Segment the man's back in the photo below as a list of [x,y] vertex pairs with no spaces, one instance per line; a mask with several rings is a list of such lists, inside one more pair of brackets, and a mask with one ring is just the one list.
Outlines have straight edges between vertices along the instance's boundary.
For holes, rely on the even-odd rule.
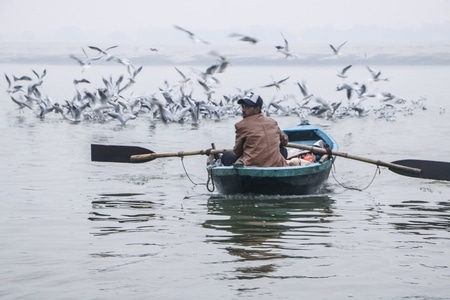
[[282,140],[282,134],[277,122],[273,119],[259,114],[249,116],[235,124],[236,134],[236,143],[233,152],[239,157],[238,162],[242,162],[244,165],[251,166],[271,167],[280,166],[287,166],[286,161],[280,152],[280,144]]

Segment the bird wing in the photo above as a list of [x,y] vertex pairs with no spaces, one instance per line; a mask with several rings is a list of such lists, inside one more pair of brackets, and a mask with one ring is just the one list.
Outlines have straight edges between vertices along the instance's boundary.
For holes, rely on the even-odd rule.
[[373,78],[376,78],[382,73],[378,71],[378,72],[371,68],[372,67],[367,66],[367,68],[371,74]]
[[277,82],[279,84],[289,79],[291,77],[289,76]]
[[99,48],[94,46],[88,46],[88,48],[98,51],[98,52],[106,54],[106,52]]
[[305,97],[308,96],[308,91],[306,85],[304,83],[302,84],[298,82],[297,83],[297,84],[299,87],[304,97],[305,95]]
[[287,51],[289,51],[289,44],[287,40],[283,34],[282,32],[281,34],[284,40],[285,44],[284,50],[285,49]]
[[350,67],[351,69],[352,65],[350,65],[346,66],[344,69],[343,67],[342,74],[344,74]]
[[117,45],[116,45],[106,48],[105,52],[111,49],[113,49],[119,46]]
[[9,77],[5,74],[5,77],[8,83],[8,87],[12,86],[11,85],[11,81]]
[[276,83],[272,83],[270,84],[268,84],[260,87],[270,87],[278,85]]
[[330,46],[334,53],[337,53],[337,51],[333,45],[332,44],[328,45]]
[[183,73],[176,67],[174,67],[179,74],[181,75],[183,79],[186,79],[186,76],[183,74],[185,73]]
[[175,28],[184,32],[192,36],[194,35],[192,32],[177,25],[174,25]]
[[238,33],[233,33],[229,34],[229,37],[243,37],[243,35]]
[[344,42],[338,46],[338,50],[348,42],[346,41]]
[[71,54],[68,56],[78,62],[78,64],[83,65],[85,64],[80,60],[80,59],[75,56]]
[[218,64],[213,64],[215,65],[210,65],[212,66],[208,67],[205,73],[209,75],[210,75],[214,74],[216,70],[217,70],[219,66]]

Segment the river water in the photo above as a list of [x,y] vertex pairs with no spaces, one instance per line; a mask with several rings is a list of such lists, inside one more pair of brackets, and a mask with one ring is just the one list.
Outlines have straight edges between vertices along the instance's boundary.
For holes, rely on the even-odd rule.
[[[145,113],[123,126],[113,120],[105,123],[86,121],[72,123],[53,113],[40,120],[29,110],[20,111],[5,92],[0,101],[1,174],[0,247],[0,299],[351,299],[450,299],[450,186],[448,182],[405,177],[366,163],[338,157],[325,189],[316,195],[283,197],[271,196],[222,196],[206,188],[205,157],[163,158],[141,164],[90,162],[90,143],[141,146],[160,153],[208,149],[213,142],[219,148],[233,147],[234,125],[241,117],[237,115],[217,121],[205,117],[199,125],[153,122]],[[338,143],[341,151],[374,159],[389,161],[407,158],[448,161],[450,142],[450,106],[445,81],[450,75],[449,65],[377,65],[391,77],[390,81],[374,83],[403,96],[412,109],[396,112],[395,119],[378,118],[373,114],[362,117],[348,116],[337,119],[306,116],[310,123],[324,127]],[[291,76],[289,84],[281,88],[283,93],[301,96],[294,82],[306,79],[315,93],[331,100],[345,99],[344,95],[335,91],[335,66],[231,66],[222,76],[222,84],[230,94],[236,87],[260,86],[275,78]],[[2,63],[2,70],[9,75],[33,75],[31,69],[38,71],[47,70],[43,88],[56,101],[62,104],[74,95],[73,79],[88,76],[91,80],[114,73],[115,67],[104,65],[83,72],[70,61],[66,64],[45,64],[40,61],[32,64]],[[156,93],[167,77],[174,82],[178,76],[172,65],[151,66],[145,65],[133,93]],[[283,129],[300,123],[300,116],[271,113]],[[267,102],[274,90],[260,88]],[[362,64],[358,76],[368,76]],[[7,90],[7,83],[3,80],[0,89]],[[422,101],[420,106],[413,106],[412,101]]]

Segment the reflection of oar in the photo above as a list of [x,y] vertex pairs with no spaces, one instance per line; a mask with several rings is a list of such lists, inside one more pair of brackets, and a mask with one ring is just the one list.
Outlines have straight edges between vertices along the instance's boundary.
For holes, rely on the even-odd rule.
[[[91,144],[91,161],[111,162],[132,163],[138,163],[147,162],[153,160],[157,158],[174,157],[178,157],[198,155],[203,155],[207,154],[206,150],[190,151],[183,151],[171,153],[155,153],[148,149],[140,147],[133,146],[103,145],[95,144]],[[221,150],[217,149],[212,149],[209,154],[217,154],[221,153],[225,151],[225,149]]]
[[417,160],[399,160],[391,163],[362,157],[342,152],[332,151],[322,148],[311,146],[289,143],[286,147],[308,150],[314,153],[323,154],[329,154],[342,157],[387,167],[392,171],[398,174],[406,176],[429,179],[444,180],[450,181],[450,163],[448,162]]

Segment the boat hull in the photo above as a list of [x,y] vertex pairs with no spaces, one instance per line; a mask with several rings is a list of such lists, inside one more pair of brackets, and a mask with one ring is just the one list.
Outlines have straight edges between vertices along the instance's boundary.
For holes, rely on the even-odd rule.
[[257,167],[241,167],[237,166],[215,168],[211,169],[212,176],[215,186],[220,193],[225,194],[246,194],[251,193],[255,194],[276,195],[305,195],[317,193],[325,184],[329,175],[331,167],[331,161],[328,161],[323,164],[318,163],[314,163],[314,166],[302,167],[259,168]]
[[[254,194],[275,195],[305,195],[314,194],[320,191],[323,187],[328,179],[334,158],[334,156],[322,163],[317,162],[304,166],[272,167],[259,167],[235,165],[233,166],[211,166],[208,168],[215,187],[219,193],[228,195],[231,194],[246,194],[250,193]],[[322,139],[329,146],[332,151],[337,151],[337,143],[325,132],[320,128],[307,124],[309,125],[299,125],[283,131],[288,135],[290,143],[296,143],[309,146]]]

